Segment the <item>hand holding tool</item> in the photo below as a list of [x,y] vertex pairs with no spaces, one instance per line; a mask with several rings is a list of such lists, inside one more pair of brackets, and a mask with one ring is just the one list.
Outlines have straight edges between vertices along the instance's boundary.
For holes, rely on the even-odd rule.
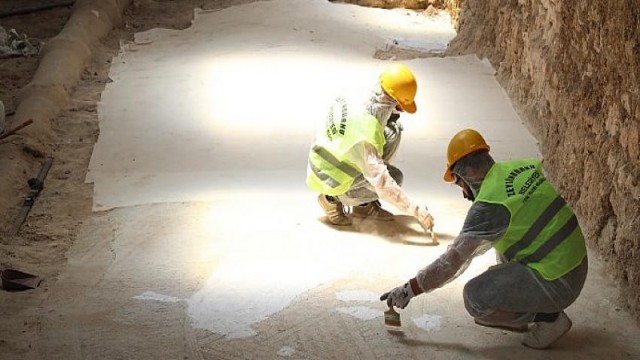
[[391,308],[394,306],[403,309],[407,306],[411,298],[415,296],[412,290],[412,288],[409,282],[408,282],[403,285],[395,288],[381,295],[380,300],[382,301],[386,301],[389,308]]

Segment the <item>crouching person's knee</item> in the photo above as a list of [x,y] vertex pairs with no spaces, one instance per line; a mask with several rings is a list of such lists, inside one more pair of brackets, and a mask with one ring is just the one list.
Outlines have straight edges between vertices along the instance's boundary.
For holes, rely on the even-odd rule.
[[482,289],[480,286],[479,282],[472,279],[464,286],[463,293],[464,304],[467,311],[472,317],[477,318],[482,317],[487,314],[490,313],[490,309],[488,309],[486,304],[483,300],[482,293]]

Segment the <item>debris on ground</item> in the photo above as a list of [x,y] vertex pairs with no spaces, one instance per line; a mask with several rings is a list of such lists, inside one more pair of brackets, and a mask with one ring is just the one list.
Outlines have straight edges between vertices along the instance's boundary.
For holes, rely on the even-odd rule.
[[22,291],[37,288],[43,280],[40,277],[14,269],[6,269],[0,271],[0,275],[2,282],[2,289],[9,291]]
[[0,59],[5,58],[21,56],[27,57],[37,55],[42,47],[43,43],[31,39],[25,34],[19,34],[14,28],[7,31],[0,25]]

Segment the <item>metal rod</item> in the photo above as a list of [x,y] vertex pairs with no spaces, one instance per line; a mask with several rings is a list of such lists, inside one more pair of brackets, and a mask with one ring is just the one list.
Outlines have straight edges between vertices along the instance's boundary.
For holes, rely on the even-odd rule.
[[33,123],[33,119],[29,119],[24,122],[16,127],[0,135],[0,140],[2,140],[9,136],[13,135],[13,134],[27,126]]
[[30,189],[29,193],[25,198],[22,207],[14,225],[14,227],[10,234],[11,235],[17,235],[22,225],[25,221],[30,211],[42,189],[44,184],[44,181],[52,165],[53,158],[47,158],[43,164],[38,174],[37,178],[31,179],[29,182]]

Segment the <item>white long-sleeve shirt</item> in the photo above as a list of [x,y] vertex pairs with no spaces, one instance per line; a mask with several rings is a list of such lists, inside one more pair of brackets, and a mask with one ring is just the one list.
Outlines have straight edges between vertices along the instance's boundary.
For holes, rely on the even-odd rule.
[[384,200],[392,205],[402,213],[413,216],[418,216],[419,205],[411,200],[407,194],[397,183],[391,176],[384,162],[373,145],[365,142],[360,142],[353,147],[347,154],[348,159],[358,166],[362,171],[364,177],[374,188],[380,199]]
[[416,274],[417,283],[425,293],[441,287],[454,280],[466,270],[475,257],[483,254],[493,247],[494,241],[500,238],[508,228],[510,217],[509,211],[502,205],[477,202],[472,205],[467,214],[463,228],[454,241],[441,256]]

